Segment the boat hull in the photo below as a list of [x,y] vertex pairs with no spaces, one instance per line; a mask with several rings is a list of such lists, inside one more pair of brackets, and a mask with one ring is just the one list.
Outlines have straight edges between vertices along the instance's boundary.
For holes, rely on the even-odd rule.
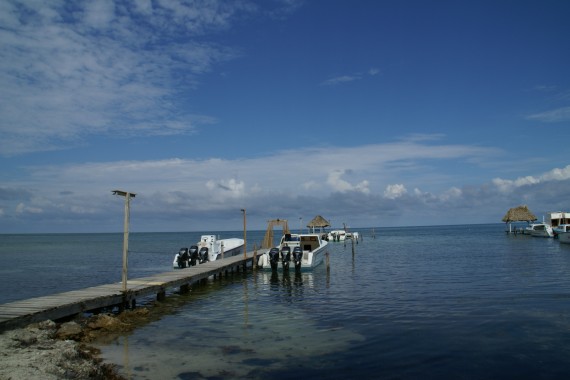
[[[320,235],[316,234],[288,234],[282,238],[281,242],[276,248],[279,253],[279,259],[272,264],[270,255],[270,251],[263,253],[259,258],[257,264],[258,268],[265,270],[309,270],[321,264],[324,260],[328,243],[327,241],[321,239]],[[296,247],[302,248],[302,257],[298,266],[295,265],[293,255],[287,260],[283,260],[282,252],[284,247],[288,247],[292,253]]]
[[354,239],[358,240],[359,236],[359,232],[348,232],[344,230],[332,230],[334,231],[329,232],[326,237],[327,241],[332,242],[343,242],[346,240]]
[[569,244],[570,244],[570,232],[563,232],[558,234],[558,239],[560,243]]
[[179,257],[180,253],[175,255],[172,265],[174,269],[180,269],[209,261],[214,261],[238,255],[242,253],[244,249],[244,240],[237,238],[218,239],[213,235],[203,235],[197,245],[192,247],[196,249],[196,251],[202,252],[202,250],[206,250],[204,255],[199,255],[199,259],[194,261],[194,265],[191,261],[187,261],[180,265],[179,262]]
[[557,236],[562,233],[566,232],[570,232],[570,224],[562,224],[556,227],[553,227],[553,231],[555,236]]
[[528,227],[525,230],[525,234],[528,234],[534,237],[543,237],[547,238],[555,236],[554,235],[552,227],[550,225],[542,223],[537,223],[539,224],[532,224]]

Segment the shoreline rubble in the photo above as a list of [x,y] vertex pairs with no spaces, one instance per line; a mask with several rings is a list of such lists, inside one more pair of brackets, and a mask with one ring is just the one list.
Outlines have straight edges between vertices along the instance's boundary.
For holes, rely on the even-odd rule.
[[87,317],[81,317],[71,321],[59,323],[49,320],[31,324],[26,327],[5,331],[0,336],[0,380],[12,380],[40,378],[46,380],[73,379],[82,380],[125,380],[119,373],[116,365],[104,363],[99,356],[100,351],[90,344],[95,342],[112,340],[119,334],[134,330],[138,326],[148,322],[149,312],[147,308],[140,308],[132,311],[128,310],[117,315],[109,314],[100,314]]

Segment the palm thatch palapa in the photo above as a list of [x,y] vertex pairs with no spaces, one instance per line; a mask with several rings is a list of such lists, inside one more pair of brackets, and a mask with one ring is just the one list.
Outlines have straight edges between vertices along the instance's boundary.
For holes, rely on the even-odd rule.
[[326,227],[330,227],[330,223],[320,215],[318,215],[310,221],[307,225],[307,227],[313,229],[313,231],[317,228],[321,230]]
[[536,216],[530,211],[526,205],[522,205],[517,207],[509,209],[505,215],[502,220],[504,222],[509,223],[509,229],[508,233],[512,233],[511,222],[517,222],[524,221],[529,222],[537,220]]

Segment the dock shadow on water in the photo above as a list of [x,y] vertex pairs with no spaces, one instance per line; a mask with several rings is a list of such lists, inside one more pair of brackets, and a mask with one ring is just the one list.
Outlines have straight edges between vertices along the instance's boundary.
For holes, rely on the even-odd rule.
[[130,379],[232,379],[247,378],[264,379],[287,378],[286,374],[301,371],[306,374],[315,369],[316,363],[323,362],[322,358],[347,350],[351,343],[365,340],[362,335],[321,320],[322,314],[314,308],[319,306],[306,300],[316,297],[326,286],[327,274],[323,265],[323,270],[305,273],[260,271],[243,275],[237,275],[196,287],[188,294],[171,296],[163,307],[165,314],[128,334],[118,336],[111,342],[100,342],[101,355],[104,360],[117,364],[121,374]]

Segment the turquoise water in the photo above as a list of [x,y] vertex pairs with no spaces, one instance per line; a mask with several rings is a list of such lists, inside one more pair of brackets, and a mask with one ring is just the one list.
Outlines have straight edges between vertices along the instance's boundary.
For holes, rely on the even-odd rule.
[[[117,364],[124,375],[132,379],[295,379],[299,378],[342,379],[372,378],[389,379],[567,379],[570,371],[570,247],[555,240],[506,235],[502,224],[486,225],[405,228],[375,228],[376,238],[372,238],[369,230],[359,230],[363,236],[353,255],[351,244],[333,243],[329,245],[330,269],[323,265],[303,275],[261,272],[232,275],[192,289],[188,295],[171,294],[172,311],[160,319],[100,347],[105,360]],[[44,249],[42,256],[55,257],[44,266],[30,258],[31,263],[55,291],[59,291],[57,281],[45,279],[84,277],[70,282],[79,287],[83,281],[94,283],[120,280],[122,234],[111,235],[31,235],[28,239],[34,247],[46,247],[52,238],[55,251]],[[187,241],[198,240],[199,232],[195,237],[186,234],[133,234],[129,261],[130,275],[169,270],[174,253]],[[19,255],[9,253],[26,244],[1,235],[2,286],[11,287],[4,275],[29,281],[30,272],[7,269]],[[248,243],[260,242],[263,232],[248,232]],[[77,268],[65,266],[71,254],[77,255]],[[89,252],[77,253],[81,246],[89,239]],[[106,247],[93,258],[97,246]],[[63,243],[68,237],[76,243]],[[27,289],[19,292],[29,298]]]

